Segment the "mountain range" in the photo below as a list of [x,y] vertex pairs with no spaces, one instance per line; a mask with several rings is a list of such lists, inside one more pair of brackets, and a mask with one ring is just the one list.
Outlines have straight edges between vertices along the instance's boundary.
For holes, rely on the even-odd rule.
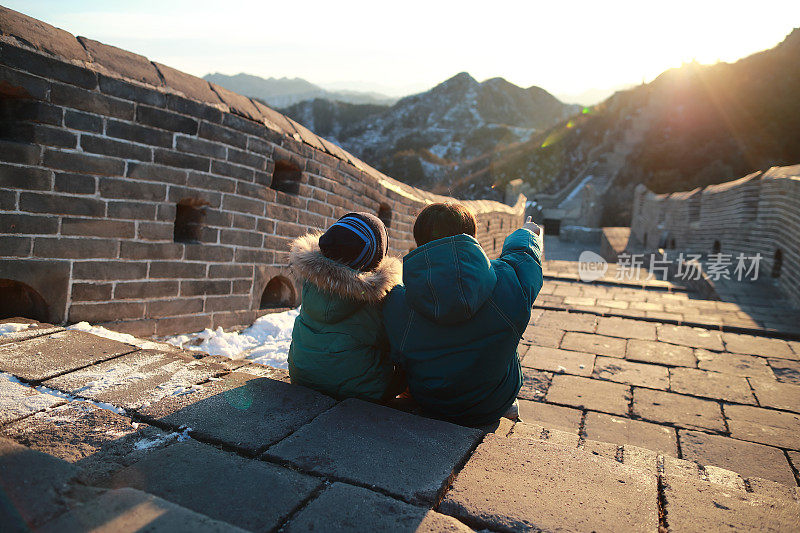
[[692,63],[665,72],[651,82],[615,94],[601,103],[571,117],[515,146],[501,146],[450,175],[447,184],[441,183],[435,190],[465,197],[489,197],[511,179],[523,178],[530,192],[557,192],[583,175],[600,175],[610,185],[605,192],[603,225],[626,225],[629,219],[633,189],[639,182],[658,193],[686,190],[731,180],[772,166],[800,164],[800,29],[795,29],[783,42],[773,48],[730,63],[703,65]]
[[364,92],[343,90],[335,91],[330,91],[301,78],[263,78],[249,74],[241,73],[232,76],[214,72],[203,77],[207,81],[220,85],[235,92],[260,100],[273,107],[285,107],[304,100],[319,98],[356,104],[379,104],[390,105],[397,99],[374,92]]
[[[458,197],[501,199],[506,183],[521,177],[527,196],[564,191],[583,176],[599,176],[605,192],[601,202],[604,207],[603,225],[627,225],[633,190],[639,182],[656,192],[686,190],[727,181],[770,166],[800,164],[800,29],[795,29],[780,45],[732,63],[705,65],[691,63],[666,71],[652,82],[621,90],[591,108],[565,104],[539,87],[521,88],[499,77],[481,82],[462,72],[428,91],[405,97],[391,104],[369,101],[346,102],[303,80],[272,80],[274,98],[290,93],[288,87],[294,83],[292,104],[271,105],[391,176],[408,183]],[[224,79],[208,77],[212,81],[251,96],[255,89],[235,88]],[[252,75],[229,77],[254,82]]]
[[356,105],[321,99],[299,102],[280,111],[321,135],[335,142],[385,173],[413,185],[431,188],[439,184],[465,163],[504,146],[520,143],[579,110],[580,106],[564,104],[540,87],[521,88],[501,78],[493,78],[480,83],[463,71],[428,91],[402,98],[392,106]]

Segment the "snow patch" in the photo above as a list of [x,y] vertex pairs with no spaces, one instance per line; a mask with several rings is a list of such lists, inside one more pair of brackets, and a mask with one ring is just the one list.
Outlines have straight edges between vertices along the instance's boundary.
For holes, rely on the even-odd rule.
[[59,390],[40,385],[34,388],[39,392],[64,399],[71,402],[77,401],[91,404],[99,408],[113,412],[120,415],[125,415],[126,411],[123,409],[108,403],[95,401],[77,397]]
[[186,349],[205,352],[211,355],[219,355],[234,359],[246,359],[261,364],[284,369],[288,367],[287,359],[294,322],[299,313],[299,309],[265,315],[256,320],[250,327],[238,332],[225,332],[221,327],[214,330],[207,328],[199,332],[165,338],[166,343]]
[[69,326],[65,329],[71,330],[84,331],[98,336],[132,345],[142,349],[169,349],[170,347],[164,344],[140,339],[129,334],[112,331],[100,326],[94,326],[84,321]]
[[38,324],[28,323],[4,323],[0,325],[0,336],[6,335],[27,329]]

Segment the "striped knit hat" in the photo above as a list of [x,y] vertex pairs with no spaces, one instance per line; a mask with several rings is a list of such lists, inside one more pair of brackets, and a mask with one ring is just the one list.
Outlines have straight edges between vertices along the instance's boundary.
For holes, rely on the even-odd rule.
[[388,236],[383,222],[377,216],[367,213],[360,212],[346,214],[330,227],[319,239],[319,246],[323,255],[328,258],[344,264],[356,270],[365,271],[371,271],[375,269],[387,253],[388,245]]

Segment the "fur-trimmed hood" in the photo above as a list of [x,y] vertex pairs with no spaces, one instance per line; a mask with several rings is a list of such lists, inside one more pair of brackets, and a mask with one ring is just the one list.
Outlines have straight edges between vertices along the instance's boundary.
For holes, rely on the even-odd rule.
[[402,281],[402,262],[394,257],[386,256],[373,271],[361,272],[325,257],[319,247],[319,239],[322,234],[318,232],[305,235],[294,240],[291,245],[289,261],[293,274],[299,279],[310,282],[321,289],[346,299],[374,303],[381,301],[391,289]]

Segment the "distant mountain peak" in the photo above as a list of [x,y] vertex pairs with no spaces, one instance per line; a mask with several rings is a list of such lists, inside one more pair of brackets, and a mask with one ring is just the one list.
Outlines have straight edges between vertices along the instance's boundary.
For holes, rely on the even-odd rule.
[[265,78],[245,73],[241,73],[231,76],[219,73],[207,74],[204,79],[224,87],[237,93],[261,100],[275,107],[285,107],[301,101],[322,98],[350,103],[387,104],[393,103],[394,99],[381,94],[352,91],[328,91],[302,78],[275,77]]
[[440,88],[445,89],[457,88],[475,86],[480,85],[468,72],[460,72],[433,88],[433,92]]

